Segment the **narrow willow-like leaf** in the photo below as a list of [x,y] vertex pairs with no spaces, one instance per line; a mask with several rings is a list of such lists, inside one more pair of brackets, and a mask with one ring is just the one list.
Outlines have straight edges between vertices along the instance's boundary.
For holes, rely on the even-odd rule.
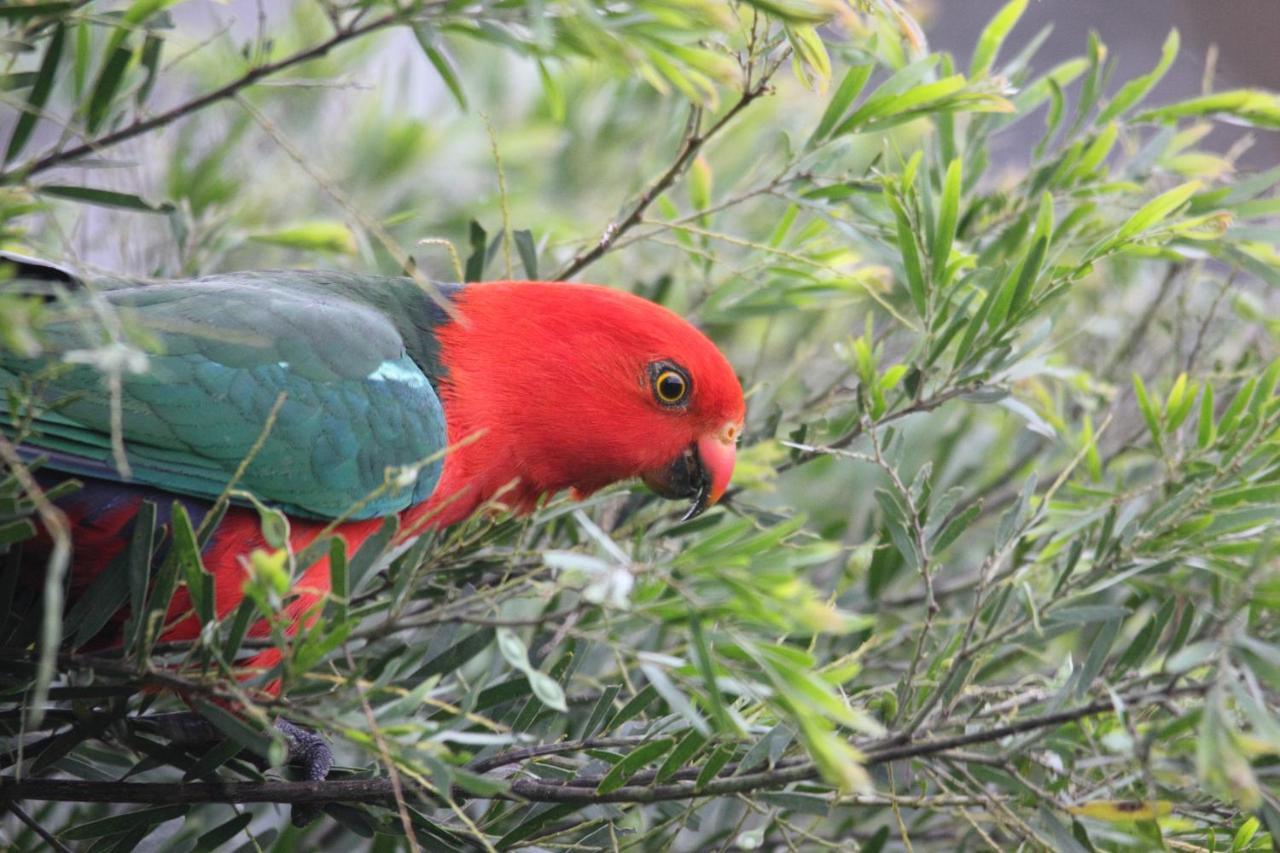
[[439,45],[440,39],[439,34],[431,27],[422,23],[414,23],[412,30],[424,54],[435,69],[459,107],[465,113],[468,109],[468,100],[457,69],[452,61]]
[[651,685],[674,712],[682,716],[695,729],[700,733],[709,736],[711,732],[706,720],[696,709],[688,698],[674,683],[661,668],[653,664],[643,663],[640,668]]
[[66,840],[84,840],[113,835],[141,826],[149,828],[185,816],[191,807],[185,804],[155,806],[83,823],[65,830],[59,835]]
[[45,184],[35,187],[35,191],[43,195],[61,198],[98,206],[148,213],[169,213],[175,209],[172,203],[153,204],[134,194],[97,188],[67,185]]
[[867,64],[849,67],[836,90],[831,97],[818,124],[815,128],[807,144],[808,147],[813,147],[827,140],[833,129],[862,91],[874,70],[874,65]]
[[611,768],[596,788],[597,792],[602,794],[611,792],[623,786],[639,769],[665,755],[676,744],[673,739],[666,738],[642,744],[633,750]]
[[1205,382],[1201,395],[1201,402],[1197,430],[1197,445],[1202,449],[1208,448],[1214,441],[1216,437],[1216,427],[1214,421],[1214,393],[1212,384]]
[[54,28],[26,103],[13,127],[6,150],[5,163],[11,161],[21,153],[27,142],[52,89],[65,42],[65,26],[60,22]]
[[108,115],[133,53],[132,49],[128,47],[127,40],[122,40],[119,46],[111,50],[99,74],[89,101],[86,117],[86,126],[89,133],[96,133]]
[[537,250],[533,240],[532,233],[527,229],[512,231],[512,237],[526,275],[531,280],[538,280],[538,265]]
[[210,853],[232,840],[247,828],[255,816],[251,813],[245,812],[235,816],[199,836],[196,842],[194,850],[198,853]]
[[196,535],[185,509],[181,504],[177,504],[172,519],[173,535],[175,555],[182,568],[193,608],[202,626],[211,623],[215,617],[214,583],[213,578],[204,568],[197,543]]
[[973,54],[970,70],[970,76],[975,78],[989,71],[1001,46],[1025,11],[1028,0],[1011,0],[1001,8],[982,31]]
[[1178,30],[1173,28],[1167,37],[1163,45],[1160,59],[1154,69],[1147,74],[1128,81],[1098,116],[1097,123],[1103,124],[1122,115],[1139,103],[1164,76],[1176,57],[1179,49],[1180,41]]
[[712,661],[710,648],[703,631],[701,621],[696,612],[691,609],[689,616],[689,628],[694,659],[703,682],[711,712],[718,732],[730,732],[736,730],[725,708],[715,676],[715,669]]
[[958,219],[962,181],[962,167],[960,159],[953,159],[948,165],[943,182],[943,190],[931,254],[931,268],[933,272],[933,278],[936,283],[945,283],[947,270]]
[[487,234],[484,228],[476,221],[472,220],[469,226],[469,240],[472,251],[465,263],[465,282],[475,282],[483,280],[484,271],[488,257],[486,252],[487,240]]
[[662,783],[669,779],[677,772],[685,767],[707,742],[707,738],[691,728],[679,740],[664,760],[655,777],[655,782]]
[[1147,392],[1141,377],[1136,372],[1133,376],[1133,384],[1138,405],[1153,440],[1157,447],[1161,446],[1162,440],[1162,433],[1159,415]]
[[72,0],[58,0],[55,2],[15,3],[0,5],[0,20],[15,21],[24,20],[36,17],[52,15],[71,10],[78,5]]
[[195,701],[196,710],[222,733],[253,753],[265,758],[270,754],[273,741],[278,738],[218,705],[201,699]]
[[886,190],[885,197],[894,213],[897,226],[897,239],[906,275],[909,292],[918,316],[924,317],[927,309],[926,287],[919,255],[915,241],[915,236],[906,212],[901,203]]

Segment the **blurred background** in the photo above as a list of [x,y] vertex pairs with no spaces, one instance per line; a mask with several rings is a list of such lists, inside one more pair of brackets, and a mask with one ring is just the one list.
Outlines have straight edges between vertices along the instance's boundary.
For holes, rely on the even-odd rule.
[[[1255,87],[1280,89],[1280,4],[1273,0],[1078,0],[1038,0],[1030,4],[1017,29],[1018,37],[1028,38],[1042,28],[1052,28],[1038,56],[1040,61],[1052,64],[1078,55],[1092,29],[1099,33],[1117,63],[1115,80],[1126,80],[1149,69],[1171,27],[1176,27],[1183,37],[1180,58],[1153,93],[1158,100],[1185,97],[1201,92],[1206,72],[1212,70],[1216,88]],[[919,6],[933,47],[964,56],[990,17],[1003,5],[999,0],[967,0],[961,3],[927,0]],[[1280,161],[1280,141],[1264,134],[1241,162],[1263,168]],[[1217,63],[1206,62],[1212,53]]]
[[[440,51],[458,70],[465,112],[408,29],[398,27],[355,45],[341,47],[325,61],[332,74],[321,82],[276,80],[251,95],[269,117],[289,104],[275,119],[293,147],[314,167],[309,175],[265,133],[248,131],[251,119],[233,103],[220,104],[200,118],[114,148],[104,157],[115,169],[92,169],[96,184],[155,198],[192,191],[196,232],[183,235],[189,249],[212,250],[220,267],[297,262],[288,252],[262,257],[272,225],[301,218],[343,219],[340,207],[315,181],[318,175],[398,216],[404,238],[439,237],[464,245],[468,219],[496,213],[497,182],[485,124],[490,122],[509,171],[513,211],[535,222],[555,255],[572,254],[566,239],[592,239],[578,224],[603,222],[651,175],[637,165],[660,162],[678,138],[679,120],[659,129],[636,112],[618,113],[610,85],[634,91],[636,80],[595,85],[612,73],[598,66],[561,69],[554,57],[539,61],[485,40],[444,33]],[[1152,68],[1171,27],[1180,29],[1183,44],[1177,61],[1152,94],[1154,103],[1197,94],[1211,73],[1218,88],[1280,86],[1280,8],[1275,0],[1035,0],[1011,36],[1020,45],[1043,32],[1044,39],[1032,67],[1041,70],[1084,52],[1090,30],[1099,33],[1116,68],[1113,79],[1121,82]],[[165,62],[189,71],[190,90],[158,91],[150,95],[152,113],[228,73],[255,39],[293,44],[325,34],[327,25],[310,5],[283,0],[187,0],[168,10],[186,47],[166,46]],[[176,257],[172,237],[154,217],[88,213],[76,207],[74,221],[59,220],[60,239],[83,264],[130,273],[176,274],[208,268],[208,260]],[[963,66],[982,27],[1002,5],[1001,0],[923,1],[906,5],[921,20],[932,48],[952,52]],[[771,127],[805,127],[821,108],[821,99],[787,77],[760,122]],[[1017,170],[1040,132],[1038,122],[1025,121],[1000,136],[992,155]],[[1250,140],[1237,163],[1256,170],[1280,162],[1280,139],[1266,134]],[[262,222],[264,229],[210,235],[198,230],[217,218],[203,215],[230,205],[239,224]],[[612,162],[580,157],[600,133],[614,135],[620,156]],[[422,252],[421,264],[440,279],[454,277],[442,248]],[[1207,147],[1225,149],[1240,138],[1216,130]],[[54,141],[57,130],[42,122],[31,147]],[[0,136],[18,113],[0,109]],[[63,169],[61,177],[79,181],[87,170]],[[641,104],[657,102],[656,92],[636,92]]]

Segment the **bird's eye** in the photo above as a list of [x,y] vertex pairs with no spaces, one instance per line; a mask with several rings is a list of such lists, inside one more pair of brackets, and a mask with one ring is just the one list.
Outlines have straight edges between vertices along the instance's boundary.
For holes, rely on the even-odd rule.
[[683,402],[688,395],[689,383],[685,376],[677,370],[667,367],[654,372],[653,385],[654,392],[659,402],[665,405],[677,405]]

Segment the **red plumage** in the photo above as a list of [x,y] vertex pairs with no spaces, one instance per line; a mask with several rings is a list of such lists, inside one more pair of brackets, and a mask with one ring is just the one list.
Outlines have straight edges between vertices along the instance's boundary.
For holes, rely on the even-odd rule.
[[[430,499],[400,513],[403,536],[458,522],[494,498],[515,511],[529,511],[540,497],[569,488],[580,497],[618,481],[640,476],[661,488],[671,467],[696,456],[706,470],[698,500],[713,503],[727,484],[744,413],[742,390],[729,363],[711,341],[675,313],[637,297],[598,286],[535,282],[497,282],[467,286],[454,298],[459,317],[434,329],[444,375],[437,387],[445,412],[449,445],[441,477]],[[127,541],[129,522],[148,489],[112,483],[117,505],[104,512],[84,504],[91,494],[69,500],[77,547],[72,589],[83,590]],[[247,554],[265,545],[254,510],[231,508],[203,552],[204,565],[214,577],[216,613],[224,617],[241,602]],[[323,558],[296,580],[288,610],[294,629],[310,624],[329,589],[329,562]],[[200,631],[185,588],[180,588],[170,604],[163,640],[193,639]],[[669,363],[687,382],[687,396],[677,405],[655,399],[654,371]],[[379,520],[342,523],[336,529],[352,554],[381,526]],[[300,551],[326,527],[326,522],[291,518],[291,549]],[[280,658],[273,650],[252,660],[253,667],[270,667]],[[252,633],[266,633],[261,624]]]

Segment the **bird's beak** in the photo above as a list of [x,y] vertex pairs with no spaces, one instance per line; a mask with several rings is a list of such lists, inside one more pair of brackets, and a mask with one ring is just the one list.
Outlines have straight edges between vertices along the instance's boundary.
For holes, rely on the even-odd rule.
[[660,470],[643,475],[642,479],[654,491],[664,497],[673,499],[688,498],[693,501],[682,520],[692,519],[716,503],[726,490],[733,472],[736,456],[736,441],[742,429],[741,423],[729,423],[716,432],[703,436],[684,449],[671,464]]

